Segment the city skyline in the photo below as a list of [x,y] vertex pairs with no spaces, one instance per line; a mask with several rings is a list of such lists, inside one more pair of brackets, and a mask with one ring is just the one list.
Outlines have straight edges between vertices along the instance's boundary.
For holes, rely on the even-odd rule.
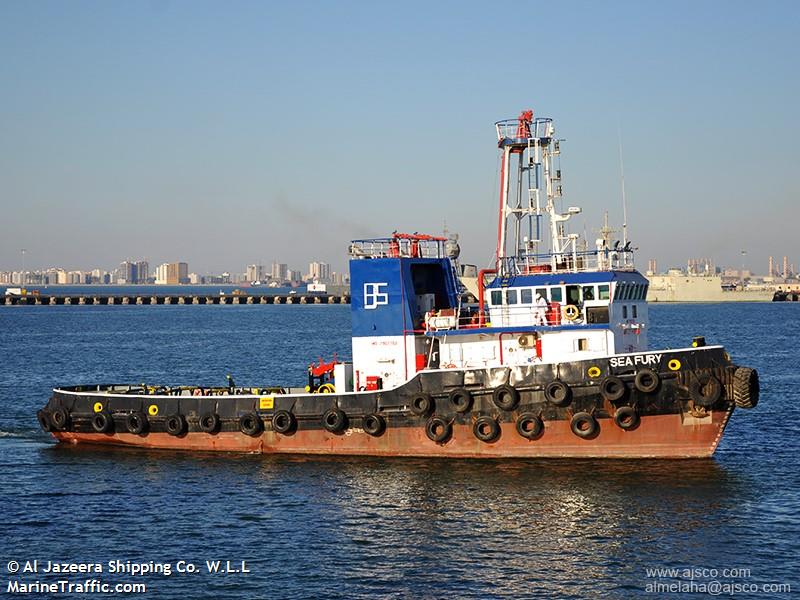
[[620,145],[624,156],[629,235],[641,256],[680,266],[689,256],[712,256],[720,264],[738,265],[744,249],[746,268],[762,270],[769,255],[799,256],[794,227],[800,185],[792,175],[799,129],[794,106],[800,84],[793,73],[800,4],[776,1],[753,11],[750,3],[564,3],[536,13],[562,33],[556,51],[547,51],[547,74],[533,68],[545,47],[519,23],[519,36],[496,19],[494,6],[460,2],[457,12],[444,5],[406,3],[401,6],[347,3],[317,7],[310,18],[304,6],[233,3],[76,3],[4,3],[0,8],[3,132],[0,142],[0,194],[4,226],[0,240],[1,268],[16,268],[21,247],[31,268],[52,264],[85,265],[100,256],[135,256],[145,247],[149,256],[186,260],[212,273],[274,256],[289,264],[305,264],[319,256],[342,268],[350,239],[388,235],[392,230],[438,233],[446,226],[459,233],[464,261],[486,267],[492,262],[497,222],[497,157],[493,122],[532,107],[536,115],[554,117],[563,142],[564,205],[584,207],[571,230],[592,239],[606,210],[615,229],[622,225]]

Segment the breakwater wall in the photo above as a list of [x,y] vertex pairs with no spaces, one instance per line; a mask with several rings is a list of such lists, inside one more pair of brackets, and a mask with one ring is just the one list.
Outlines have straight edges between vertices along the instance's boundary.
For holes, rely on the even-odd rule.
[[33,305],[51,306],[64,305],[199,305],[306,304],[350,304],[350,295],[302,294],[247,296],[201,294],[181,295],[72,295],[33,295],[0,297],[0,305],[10,306]]

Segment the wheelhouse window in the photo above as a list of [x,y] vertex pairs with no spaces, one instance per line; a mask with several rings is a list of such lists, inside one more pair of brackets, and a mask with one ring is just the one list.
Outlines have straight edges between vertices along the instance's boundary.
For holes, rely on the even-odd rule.
[[520,304],[533,304],[533,293],[531,288],[526,288],[521,290],[520,291]]
[[556,302],[561,303],[563,299],[562,292],[562,287],[554,287],[550,289],[550,298],[552,302]]
[[637,305],[634,304],[632,307],[632,316],[633,318],[637,318]]
[[595,299],[595,290],[594,286],[584,286],[582,292],[583,290],[583,301],[590,301]]
[[507,289],[507,304],[514,305],[518,304],[518,293],[516,289]]
[[577,305],[580,303],[580,287],[576,285],[566,286],[567,302],[568,304]]
[[610,300],[610,286],[606,284],[607,285],[598,285],[598,300]]
[[536,288],[535,292],[538,297],[539,295],[546,300],[547,300],[548,297],[547,288]]
[[492,290],[491,295],[491,305],[498,306],[502,304],[502,290]]
[[627,319],[628,318],[628,314],[627,305],[623,305],[622,308],[622,313],[623,319]]

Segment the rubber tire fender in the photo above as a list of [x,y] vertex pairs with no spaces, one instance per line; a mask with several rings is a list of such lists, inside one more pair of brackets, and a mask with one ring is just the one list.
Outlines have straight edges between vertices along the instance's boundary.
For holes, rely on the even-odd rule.
[[427,416],[432,413],[434,406],[434,401],[430,394],[425,392],[421,392],[414,395],[409,402],[410,411],[415,415],[420,416]]
[[473,401],[472,393],[467,388],[459,387],[461,388],[456,388],[450,391],[448,397],[449,402],[453,409],[458,413],[465,413],[469,411],[472,405]]
[[199,429],[204,433],[213,434],[217,433],[220,428],[220,418],[218,414],[210,412],[202,414],[198,422]]
[[59,406],[52,410],[50,417],[51,422],[54,429],[60,431],[66,430],[69,424],[69,413],[66,408]]
[[656,391],[660,384],[660,377],[657,372],[649,368],[643,368],[637,372],[634,380],[634,384],[637,390],[643,393],[652,393]]
[[185,417],[180,412],[166,417],[164,424],[165,429],[168,434],[176,437],[181,435],[187,431],[187,422]]
[[519,391],[511,385],[505,384],[494,389],[493,394],[493,403],[500,409],[506,411],[513,411],[518,405],[520,397]]
[[113,431],[114,422],[111,414],[106,411],[100,411],[102,412],[95,413],[92,418],[91,423],[93,430],[98,433],[108,433]]
[[149,423],[145,414],[140,411],[134,411],[126,416],[125,422],[127,431],[132,434],[137,435],[143,434],[147,431]]
[[718,379],[712,375],[703,375],[691,381],[689,387],[689,395],[696,405],[706,408],[711,408],[719,401],[722,396],[722,385]]
[[433,416],[426,422],[425,431],[428,438],[435,443],[442,444],[449,440],[452,435],[452,426],[450,422],[439,416]]
[[[544,425],[541,417],[533,413],[524,413],[518,416],[515,427],[517,432],[521,437],[531,440],[535,439],[541,436],[544,430]],[[530,430],[526,427],[529,423],[531,425]]]
[[637,428],[640,423],[640,416],[634,407],[625,405],[617,408],[613,416],[614,423],[622,430],[629,431]]
[[297,420],[294,414],[287,410],[278,410],[273,414],[271,422],[273,431],[285,435],[292,433],[297,429]]
[[346,429],[348,419],[345,413],[340,409],[335,407],[327,410],[322,417],[322,425],[329,433],[340,433]]
[[363,419],[362,427],[365,432],[371,436],[377,437],[383,434],[386,429],[386,419],[382,416],[374,413],[366,415]]
[[41,428],[46,432],[52,432],[53,428],[49,412],[43,409],[37,412],[37,419]]
[[572,390],[567,384],[560,380],[556,379],[547,384],[544,389],[544,395],[547,401],[556,406],[560,407],[564,407],[570,404],[572,396]]
[[259,416],[253,412],[249,412],[240,416],[239,421],[239,430],[246,435],[252,436],[256,436],[262,432],[263,428],[263,424]]
[[[587,439],[591,438],[599,432],[599,425],[594,416],[587,412],[578,412],[571,418],[570,427],[573,433],[580,438]],[[582,428],[582,424],[586,424],[586,428]]]
[[733,382],[733,398],[737,407],[748,409],[753,408],[757,406],[759,398],[760,389],[758,371],[747,367],[738,367],[734,373]]
[[501,428],[496,419],[488,416],[480,416],[475,422],[473,426],[473,433],[478,440],[487,443],[493,442],[499,438],[501,433]]
[[617,376],[610,375],[604,378],[599,385],[600,395],[606,400],[613,403],[622,400],[626,394],[627,388],[624,382]]

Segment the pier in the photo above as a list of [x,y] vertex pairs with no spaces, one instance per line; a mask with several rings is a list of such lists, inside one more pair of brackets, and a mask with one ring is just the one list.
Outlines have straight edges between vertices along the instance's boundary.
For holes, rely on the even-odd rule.
[[0,305],[13,306],[40,305],[44,306],[75,305],[79,306],[96,305],[242,305],[265,304],[350,304],[350,295],[308,294],[264,295],[257,296],[200,294],[144,295],[131,294],[109,295],[70,294],[66,295],[56,294],[49,295],[39,294],[30,294],[22,296],[15,295],[2,297]]

